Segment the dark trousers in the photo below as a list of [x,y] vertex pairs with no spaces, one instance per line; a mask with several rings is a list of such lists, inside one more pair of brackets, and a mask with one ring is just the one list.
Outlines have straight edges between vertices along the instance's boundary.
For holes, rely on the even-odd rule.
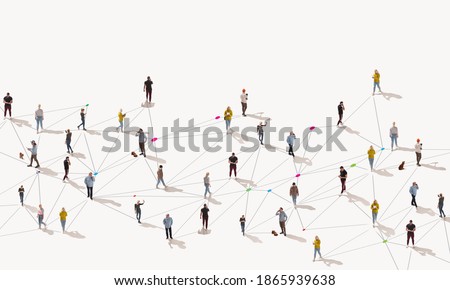
[[81,121],[80,125],[77,126],[79,130],[79,126],[80,128],[82,125],[84,131],[85,129],[85,119],[83,119],[85,118],[81,119]]
[[71,142],[70,141],[66,141],[67,151],[67,153],[71,153],[69,152],[73,153],[73,150],[71,146]]
[[337,123],[337,125],[342,124],[340,125],[344,124],[342,122],[343,114],[339,114],[339,119]]
[[209,216],[203,216],[202,219],[202,223],[204,228],[207,229],[208,227],[208,222]]
[[283,221],[281,221],[279,222],[280,226],[282,232],[281,233],[285,235],[286,235],[286,230],[285,223],[287,222]]
[[92,201],[93,197],[93,187],[87,187],[87,197],[91,199]]
[[294,156],[295,157],[293,150],[293,145],[290,145],[289,143],[289,147],[288,154]]
[[346,178],[341,178],[341,195],[346,189]]
[[236,171],[237,165],[235,164],[230,164],[230,168],[229,175],[231,177],[233,171],[234,171],[234,175],[236,178]]
[[172,231],[171,227],[169,228],[165,228],[166,235],[166,239],[168,239],[170,237],[171,240],[172,238]]
[[264,134],[263,132],[260,132],[258,135],[260,143],[261,143],[261,146],[263,144]]
[[69,179],[68,178],[69,169],[65,169],[65,174],[63,178],[63,182],[65,179]]
[[445,214],[443,210],[443,205],[439,205],[439,210],[440,216],[444,216],[445,218]]
[[33,164],[33,160],[36,161],[38,167],[39,166],[40,166],[39,162],[37,158],[37,155],[31,155],[30,166],[34,165]]
[[139,143],[139,147],[142,154],[142,156],[143,154],[145,158],[146,157],[145,148],[145,143]]
[[410,195],[412,196],[411,204],[412,206],[416,206],[417,208],[417,204],[416,201],[415,196]]
[[245,103],[241,102],[242,108],[242,114],[244,117],[247,109],[247,103]]
[[147,88],[146,91],[146,100],[148,100],[148,102],[151,102],[152,94],[152,90],[151,88]]
[[140,223],[141,215],[141,210],[139,209],[137,210],[136,211],[136,217],[139,223]]
[[23,206],[24,193],[22,192],[19,193],[20,201],[21,205]]
[[7,111],[9,111],[9,115],[11,118],[11,108],[12,108],[10,104],[5,104],[4,107],[4,117],[6,117],[7,113]]
[[408,230],[407,235],[407,245],[409,245],[410,238],[412,241],[412,245],[414,245],[414,232],[409,232]]
[[421,153],[417,153],[416,151],[416,155],[417,165],[421,164],[420,163],[421,157],[422,159],[422,154]]

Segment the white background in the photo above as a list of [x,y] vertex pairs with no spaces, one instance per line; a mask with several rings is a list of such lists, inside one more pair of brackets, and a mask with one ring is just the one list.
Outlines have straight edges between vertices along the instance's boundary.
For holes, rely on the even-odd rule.
[[[102,188],[101,195],[137,191],[117,197],[105,196],[106,202],[88,202],[74,221],[80,207],[69,213],[70,230],[81,234],[82,240],[61,234],[58,220],[49,226],[51,235],[35,230],[37,226],[26,210],[17,208],[17,184],[34,173],[33,169],[3,154],[0,158],[3,165],[0,205],[0,227],[17,210],[16,214],[0,230],[1,256],[0,269],[286,269],[449,269],[450,254],[446,229],[448,220],[438,222],[436,194],[442,192],[446,195],[449,160],[447,153],[450,147],[447,132],[447,82],[449,78],[448,5],[445,1],[286,1],[78,1],[73,3],[57,1],[15,1],[1,4],[0,93],[10,92],[14,99],[13,114],[19,116],[13,126],[8,119],[0,131],[0,151],[16,158],[22,149],[19,139],[28,147],[29,140],[40,138],[39,155],[41,161],[48,161],[40,177],[42,203],[49,214],[49,221],[55,220],[61,207],[72,208],[84,201],[82,178],[94,167],[107,166],[122,158],[127,163],[98,175],[95,190]],[[326,117],[336,118],[338,101],[345,101],[349,129],[339,137],[348,151],[321,152],[302,173],[337,163],[336,169],[300,177],[300,199],[308,196],[338,174],[339,163],[347,167],[358,160],[360,167],[349,169],[349,178],[370,174],[349,192],[361,198],[354,204],[343,196],[327,210],[339,192],[337,188],[320,196],[330,198],[303,204],[305,208],[298,209],[304,225],[311,229],[304,231],[296,212],[286,228],[291,238],[271,237],[270,231],[279,230],[276,217],[270,218],[280,206],[290,208],[288,190],[301,163],[289,161],[274,170],[288,156],[283,152],[271,153],[262,148],[259,156],[243,153],[239,154],[242,179],[264,180],[259,185],[288,179],[275,192],[288,200],[270,194],[255,215],[269,186],[263,186],[233,204],[246,188],[227,177],[226,152],[212,154],[168,152],[136,162],[124,152],[105,154],[100,146],[111,146],[93,131],[84,134],[75,130],[79,120],[76,107],[89,103],[87,128],[100,131],[108,126],[117,126],[116,115],[120,107],[133,119],[132,125],[145,128],[151,125],[148,109],[157,135],[162,137],[161,126],[169,126],[179,117],[183,125],[191,118],[208,125],[230,105],[236,116],[232,125],[255,127],[260,120],[240,117],[239,93],[245,87],[249,94],[249,113],[263,112],[276,127],[292,126],[299,137],[306,126],[324,126]],[[387,149],[379,162],[389,154],[388,130],[393,120],[399,125],[401,147],[412,148],[417,137],[424,143],[424,166],[414,171],[414,152],[394,151],[378,169],[388,168],[389,177],[367,171],[368,163],[364,156],[371,142]],[[372,230],[367,202],[372,202],[374,192],[386,217],[401,212],[383,225],[396,230],[392,237],[401,235],[408,220],[413,219],[418,227],[419,250],[405,249],[405,236],[397,237],[388,247],[382,243],[378,228]],[[202,203],[204,171],[211,172],[213,196],[222,185],[221,193],[237,193],[216,197],[211,204],[211,234],[198,235],[201,225],[196,210]],[[62,163],[65,151],[63,129],[75,129],[73,141],[80,137],[75,150],[80,158],[72,160],[72,178],[75,184],[67,184],[60,199]],[[156,160],[165,166],[165,181],[185,179],[172,185],[184,192],[154,191]],[[44,127],[57,122],[50,132],[35,135],[33,115],[38,103],[44,110],[71,109],[45,114]],[[139,108],[144,98],[142,87],[147,74],[153,78],[155,108]],[[161,227],[165,212],[170,212],[174,219],[174,233],[179,245],[168,245]],[[333,251],[330,263],[312,262],[312,241],[315,235],[321,236],[323,256]],[[402,211],[409,206],[408,186],[415,180],[420,184],[418,203],[422,211]],[[376,67],[381,72],[381,89],[394,97],[388,100],[381,95],[371,96],[373,71]],[[238,219],[247,209],[247,221],[255,216],[251,238],[240,236]],[[133,218],[133,204],[138,198],[147,200],[142,210],[147,227],[138,226]],[[35,186],[27,201],[30,213],[40,200]],[[411,163],[403,173],[395,168],[403,160]],[[313,144],[324,144],[324,135],[310,137]],[[337,178],[316,194],[340,185]],[[196,200],[197,202],[175,211],[169,210]],[[285,142],[275,142],[271,144],[284,150]],[[185,192],[197,194],[199,198],[186,198]],[[239,152],[239,142],[234,138],[234,151]],[[132,148],[137,145],[135,137],[131,137]],[[29,189],[33,178],[23,183]],[[441,170],[432,170],[434,161]],[[354,237],[366,230],[370,231],[358,238]],[[375,246],[357,249],[378,242]],[[224,127],[220,119],[216,126]]]

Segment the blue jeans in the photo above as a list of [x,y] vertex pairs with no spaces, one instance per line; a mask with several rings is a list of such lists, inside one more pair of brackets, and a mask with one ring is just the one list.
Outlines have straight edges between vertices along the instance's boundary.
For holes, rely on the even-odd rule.
[[260,143],[263,144],[264,134],[263,132],[260,132],[258,135]]
[[241,223],[241,230],[244,235],[245,229],[245,223]]
[[295,206],[296,204],[297,195],[292,195],[292,199]]
[[117,130],[120,129],[121,129],[122,133],[123,131],[123,121],[119,121],[119,127],[118,125]]
[[372,212],[373,223],[374,225],[377,220],[377,217],[378,213],[376,213]]
[[73,153],[73,150],[70,144],[72,143],[67,141],[66,140],[67,151],[68,153],[71,152]]
[[378,86],[378,89],[381,93],[381,91],[380,87],[379,82],[374,82],[373,93],[375,93],[376,86],[377,88]]
[[395,146],[398,147],[397,142],[398,135],[394,134],[393,134],[390,136],[391,140],[391,148],[392,150],[395,142]]
[[373,169],[374,159],[375,158],[369,158],[369,162],[371,170]]
[[226,126],[226,130],[228,130],[230,128],[231,120],[225,120]]
[[43,225],[47,226],[45,222],[43,221],[44,217],[43,215],[38,215],[38,219],[39,229],[41,229],[41,225],[43,224]]
[[319,253],[320,258],[322,258],[321,255],[320,248],[314,248],[314,260],[316,258],[316,254]]
[[39,130],[39,125],[41,128],[42,129],[43,129],[42,120],[43,122],[43,117],[36,117],[36,120],[37,130]]
[[207,193],[211,194],[210,189],[209,190],[210,185],[209,184],[205,184],[205,191],[204,195],[206,198]]
[[60,220],[63,232],[65,232],[65,230],[66,220]]
[[163,179],[161,178],[162,179],[158,179],[156,187],[157,186],[158,187],[160,183],[161,182],[165,187],[166,185]]

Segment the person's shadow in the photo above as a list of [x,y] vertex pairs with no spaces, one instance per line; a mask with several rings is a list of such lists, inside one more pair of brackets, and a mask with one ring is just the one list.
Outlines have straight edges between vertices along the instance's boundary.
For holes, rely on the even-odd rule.
[[434,170],[444,171],[447,169],[444,167],[438,167],[437,164],[439,162],[433,162],[429,164],[423,164],[422,162],[422,167],[423,167]]
[[117,207],[121,207],[121,204],[113,200],[108,199],[96,198],[95,197],[95,201],[100,203],[103,204],[110,204]]
[[176,246],[181,249],[186,249],[185,242],[180,240],[173,239],[169,239],[168,242],[169,247],[172,249],[173,249],[173,246]]
[[249,239],[254,243],[262,243],[262,241],[257,237],[249,234],[245,234],[245,237]]
[[398,94],[386,92],[382,92],[381,95],[388,101],[389,101],[393,98],[396,99],[400,99],[403,97],[399,95]]
[[436,256],[436,255],[433,251],[433,250],[425,248],[415,246],[413,249],[415,251],[419,253],[420,255],[425,256],[425,255]]
[[85,239],[86,237],[77,231],[71,231],[69,232],[67,231],[64,233],[73,238],[80,239]]
[[326,266],[331,267],[332,265],[336,265],[340,266],[344,264],[340,261],[332,259],[323,258],[319,261],[322,261]]

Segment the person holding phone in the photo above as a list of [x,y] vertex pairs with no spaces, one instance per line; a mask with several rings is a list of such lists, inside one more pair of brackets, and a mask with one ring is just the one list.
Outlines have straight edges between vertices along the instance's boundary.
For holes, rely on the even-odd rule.
[[242,114],[245,118],[246,115],[247,105],[248,96],[248,93],[246,93],[246,89],[244,88],[242,91],[242,93],[240,97],[241,101],[242,109]]

